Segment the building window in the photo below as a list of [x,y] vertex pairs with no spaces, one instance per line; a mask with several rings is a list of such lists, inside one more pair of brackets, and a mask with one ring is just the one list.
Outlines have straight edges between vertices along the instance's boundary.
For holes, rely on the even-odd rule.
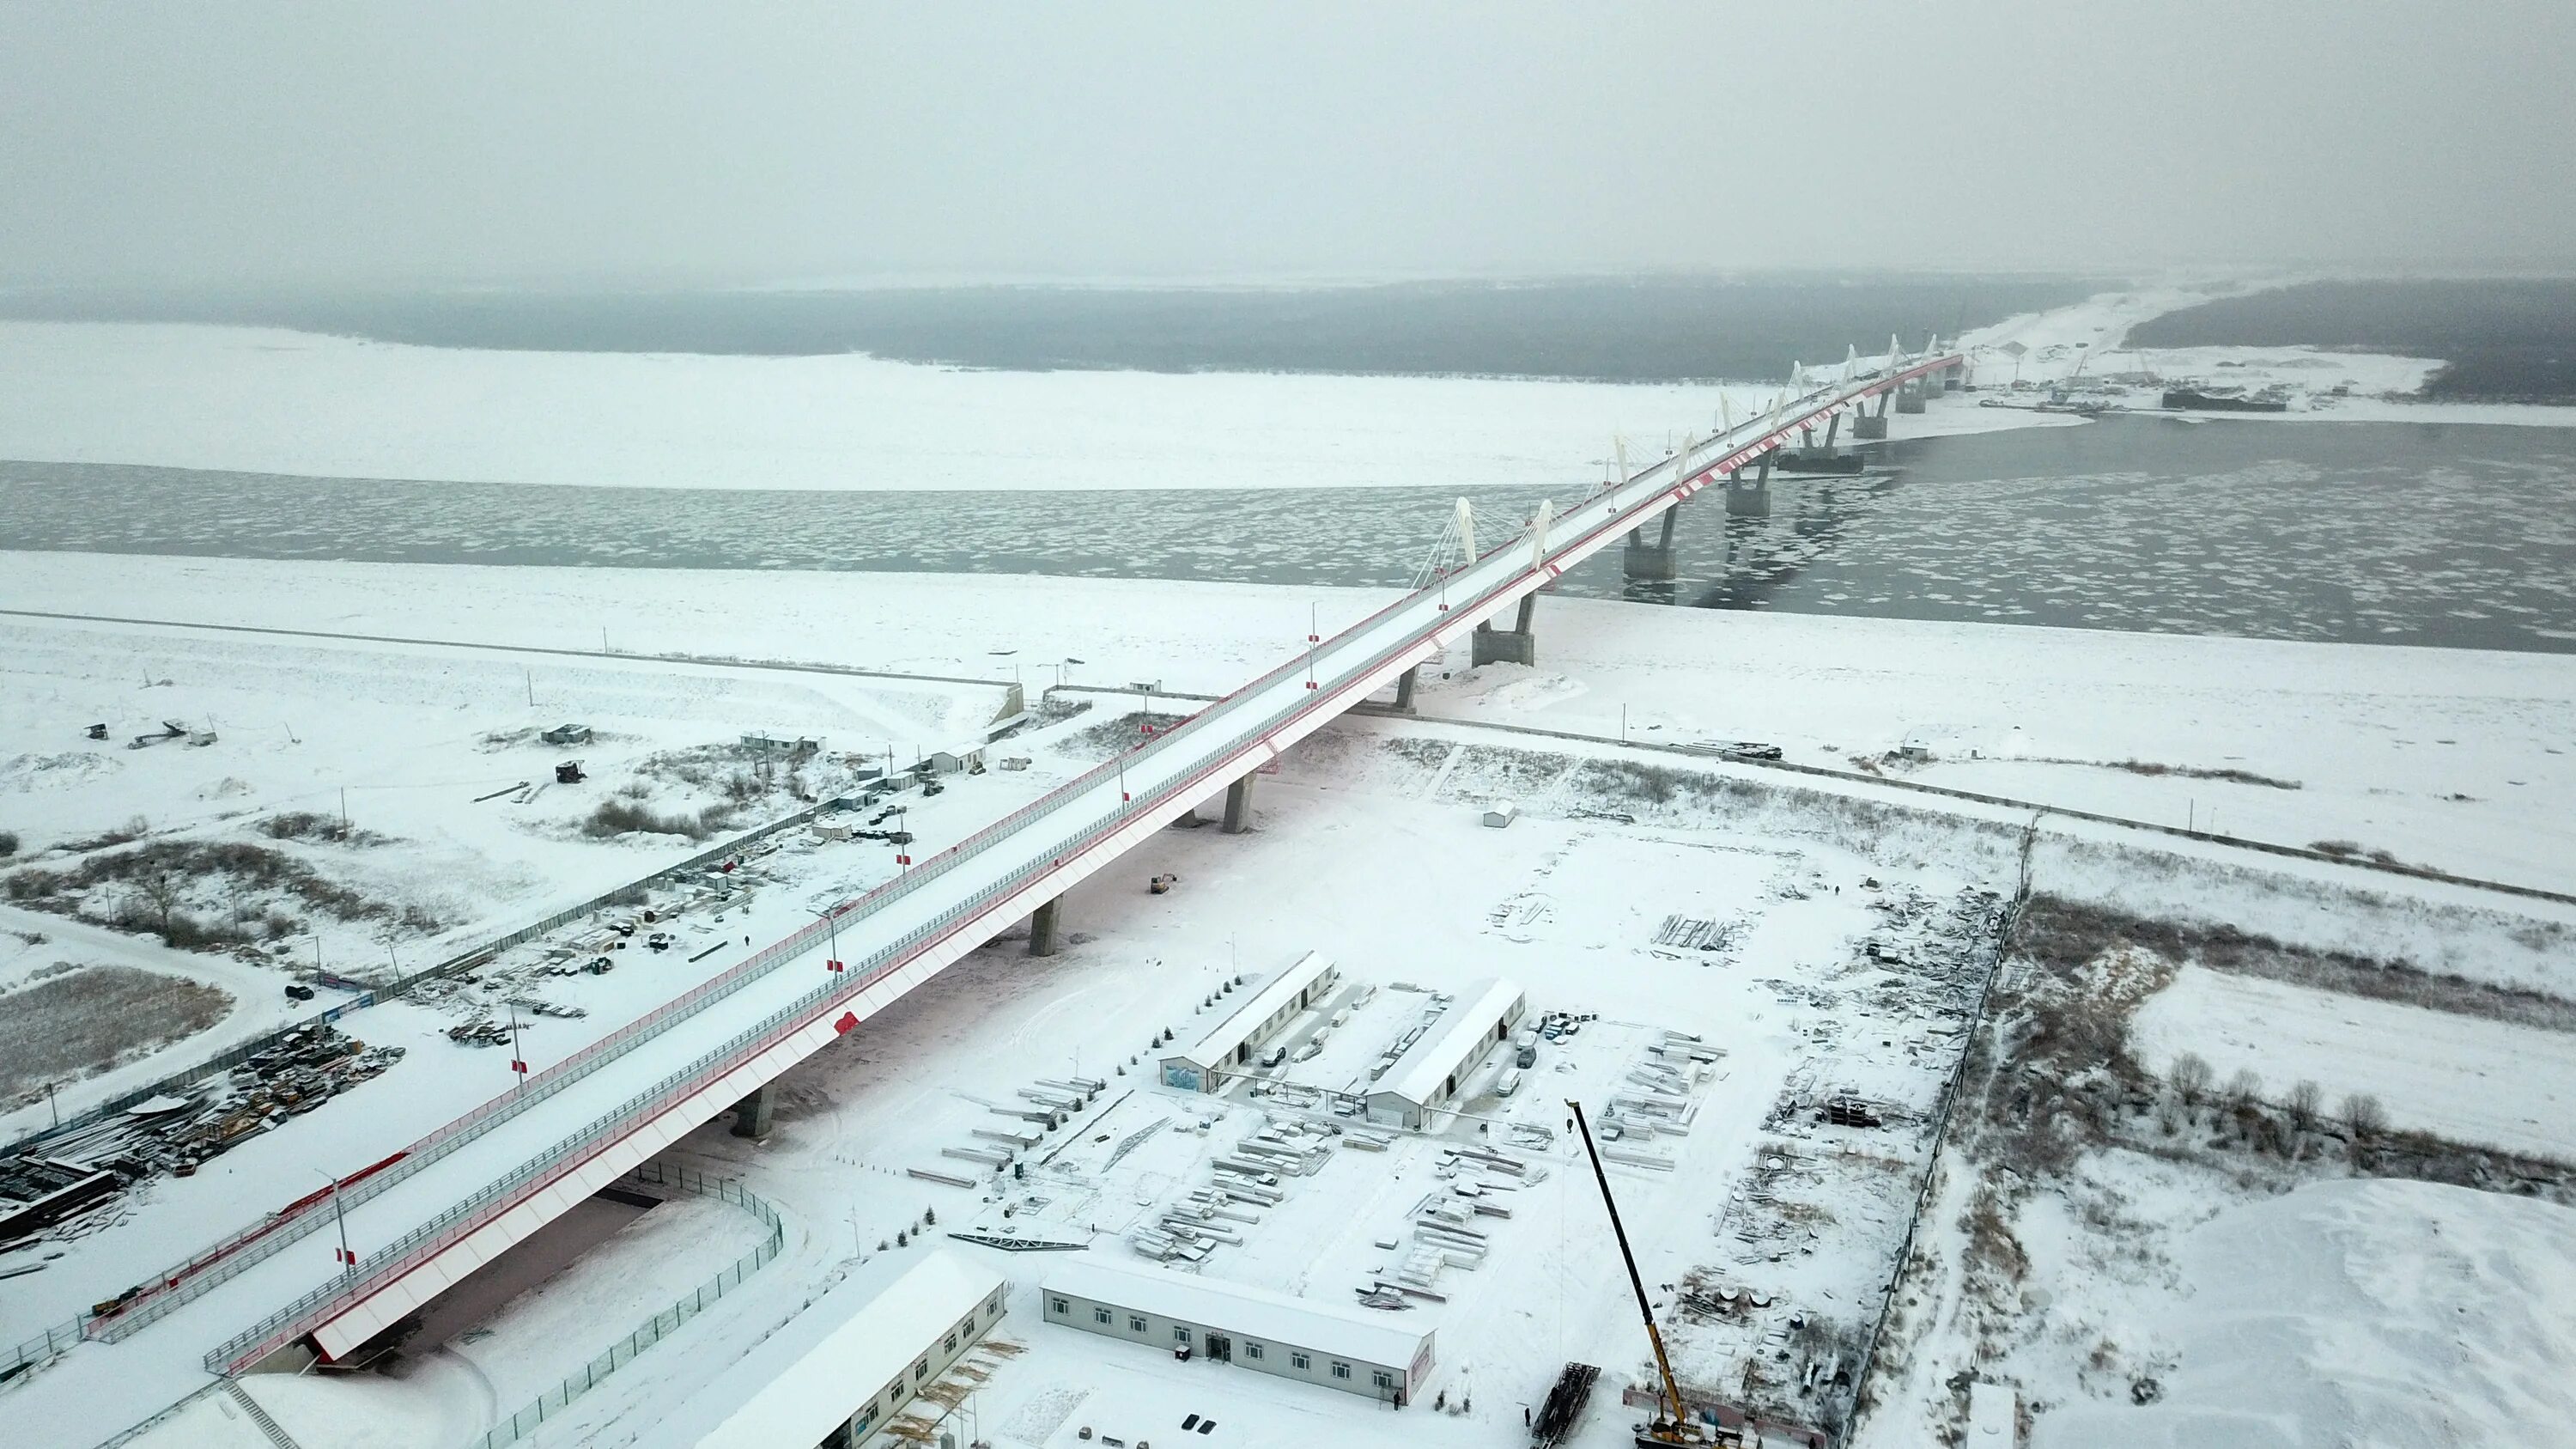
[[1299,1371],[1308,1371],[1311,1367],[1310,1356],[1303,1352],[1292,1352],[1291,1357],[1292,1368]]
[[912,1375],[914,1382],[918,1384],[926,1379],[929,1371],[929,1364],[926,1356],[914,1364]]
[[1343,1362],[1336,1361],[1330,1364],[1332,1376],[1337,1379],[1348,1380],[1351,1376],[1351,1366]]
[[1243,1346],[1245,1356],[1250,1359],[1258,1360],[1263,1358],[1265,1351],[1263,1346],[1256,1342],[1246,1342]]
[[957,1346],[959,1336],[953,1329],[945,1337],[943,1351],[953,1353]]
[[1376,1371],[1372,1376],[1374,1387],[1381,1391],[1386,1391],[1393,1388],[1393,1379],[1390,1373],[1383,1371]]
[[1105,1307],[1095,1306],[1094,1310],[1095,1322],[1105,1325],[1112,1323],[1113,1317],[1111,1310]]
[[1051,1300],[1051,1310],[1054,1314],[1061,1315],[1069,1313],[1069,1301],[1062,1297],[1055,1297]]
[[1184,1325],[1176,1325],[1173,1330],[1173,1336],[1176,1342],[1186,1345],[1190,1343],[1192,1336],[1190,1328]]
[[888,1412],[892,1412],[900,1405],[904,1386],[899,1378],[890,1384],[885,1392],[885,1399]]
[[1141,1333],[1148,1330],[1148,1322],[1143,1316],[1131,1314],[1129,1318],[1129,1328],[1131,1332]]

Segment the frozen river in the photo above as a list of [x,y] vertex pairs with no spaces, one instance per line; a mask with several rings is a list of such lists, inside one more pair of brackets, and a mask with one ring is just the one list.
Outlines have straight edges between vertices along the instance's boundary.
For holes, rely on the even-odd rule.
[[[1772,518],[1727,520],[1713,494],[1684,511],[1676,582],[1627,584],[1613,550],[1569,574],[1564,590],[1692,606],[2576,653],[2576,432],[2522,427],[2351,423],[2183,422],[2142,416],[2071,427],[1899,442],[1879,457],[1900,471],[1864,479],[1778,481]],[[1408,581],[1447,520],[1450,494],[1414,488],[933,493],[638,489],[336,479],[114,465],[0,462],[0,548],[346,560],[738,569],[976,572],[1393,586]],[[1527,516],[1546,489],[1466,487],[1495,528]]]

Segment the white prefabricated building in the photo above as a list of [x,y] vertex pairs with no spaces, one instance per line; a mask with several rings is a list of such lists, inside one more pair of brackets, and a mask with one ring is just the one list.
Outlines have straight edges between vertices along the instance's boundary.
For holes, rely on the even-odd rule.
[[1254,1053],[1271,1034],[1330,993],[1338,984],[1338,973],[1332,959],[1311,951],[1294,964],[1258,988],[1193,1046],[1161,1058],[1161,1079],[1167,1085],[1190,1091],[1217,1091],[1228,1077],[1245,1071]]
[[1508,1038],[1527,1010],[1524,990],[1508,980],[1495,979],[1461,990],[1440,1017],[1389,1070],[1366,1098],[1368,1120],[1381,1125],[1422,1128],[1441,1110],[1452,1105],[1487,1052]]
[[998,1274],[952,1251],[934,1250],[903,1268],[901,1258],[886,1257],[805,1308],[689,1404],[656,1444],[704,1449],[800,1449],[804,1446],[856,1446],[900,1414],[916,1395],[962,1358],[1001,1318],[1008,1283]]
[[1072,1258],[1051,1269],[1041,1288],[1042,1318],[1051,1323],[1125,1340],[1165,1353],[1185,1348],[1197,1356],[1403,1405],[1414,1401],[1433,1364],[1434,1331],[1402,1315],[1311,1301],[1263,1289],[1149,1268],[1130,1269],[1087,1258]]

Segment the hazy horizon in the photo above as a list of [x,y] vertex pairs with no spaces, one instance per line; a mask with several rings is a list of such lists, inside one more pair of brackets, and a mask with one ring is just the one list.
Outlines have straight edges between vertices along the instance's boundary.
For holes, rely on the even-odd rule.
[[0,184],[18,203],[0,234],[0,285],[173,288],[695,288],[970,283],[1255,284],[1875,270],[1995,274],[2197,271],[2522,272],[2576,267],[2576,194],[2546,178],[2576,174],[2576,107],[2559,72],[2576,46],[2576,9],[2517,0],[2449,12],[2388,3],[2257,8],[2125,0],[1933,10],[1901,5],[1496,10],[1488,6],[1090,7],[526,7],[48,6],[13,0],[0,69]]

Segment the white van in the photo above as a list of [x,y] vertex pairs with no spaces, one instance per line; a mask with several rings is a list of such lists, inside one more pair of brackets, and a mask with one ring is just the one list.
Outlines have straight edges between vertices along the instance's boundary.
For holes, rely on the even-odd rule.
[[1522,1082],[1522,1072],[1517,1068],[1504,1070],[1497,1079],[1494,1088],[1494,1094],[1498,1097],[1508,1098],[1515,1094]]

